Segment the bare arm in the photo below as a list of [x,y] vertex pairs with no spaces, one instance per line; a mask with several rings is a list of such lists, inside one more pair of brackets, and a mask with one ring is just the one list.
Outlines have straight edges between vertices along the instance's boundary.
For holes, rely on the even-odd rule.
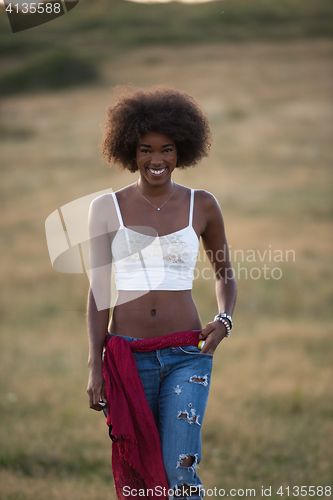
[[107,309],[98,312],[93,294],[90,288],[88,297],[87,316],[88,329],[89,351],[88,363],[89,375],[87,390],[89,397],[89,407],[99,411],[103,408],[97,403],[102,400],[102,401],[106,402],[102,369],[102,357],[103,347],[109,319],[109,310]]
[[[219,312],[223,312],[232,315],[235,304],[237,291],[236,282],[230,261],[228,247],[225,232],[223,219],[220,207],[215,198],[207,192],[202,201],[204,210],[206,214],[206,226],[202,235],[203,246],[212,265],[215,274],[216,282],[216,295]],[[218,345],[227,333],[225,325],[218,320],[208,323],[199,336],[207,341],[202,349],[202,353],[213,353]]]
[[111,282],[111,251],[110,240],[105,215],[107,212],[108,207],[105,199],[97,199],[92,203],[89,215],[89,230],[90,268],[89,272],[90,286],[88,297],[87,314],[87,319],[89,350],[88,364],[89,374],[87,392],[89,396],[89,407],[99,411],[103,408],[97,403],[101,400],[106,402],[102,369],[102,359],[103,347],[108,326],[110,311],[110,306],[111,298],[110,294]]

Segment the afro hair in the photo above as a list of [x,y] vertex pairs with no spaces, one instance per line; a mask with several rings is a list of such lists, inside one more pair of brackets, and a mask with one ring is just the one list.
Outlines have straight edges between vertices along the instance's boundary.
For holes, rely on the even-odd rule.
[[140,90],[129,87],[119,87],[115,88],[116,98],[116,103],[108,107],[106,120],[103,124],[105,132],[100,146],[102,150],[102,157],[107,159],[110,164],[116,163],[122,168],[134,172],[138,170],[136,162],[136,147],[141,137],[148,132],[157,132],[169,136],[176,144],[178,159],[177,168],[183,168],[196,165],[201,158],[208,156],[211,139],[211,134],[208,120],[194,99],[185,93],[167,86],[158,86],[145,90]]

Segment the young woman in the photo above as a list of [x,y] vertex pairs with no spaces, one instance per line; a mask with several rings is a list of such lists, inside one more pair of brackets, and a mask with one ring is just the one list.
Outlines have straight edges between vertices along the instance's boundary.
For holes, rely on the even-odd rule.
[[[89,372],[88,390],[90,407],[98,411],[107,400],[110,436],[113,440],[113,468],[118,498],[140,496],[127,485],[166,485],[177,498],[202,499],[204,489],[196,471],[201,458],[201,427],[208,396],[213,355],[220,342],[229,335],[232,324],[231,318],[236,298],[236,286],[229,259],[221,210],[214,196],[203,190],[193,190],[174,182],[172,178],[175,169],[193,166],[209,152],[210,132],[208,121],[199,107],[189,95],[168,87],[158,87],[146,90],[125,90],[108,110],[102,147],[104,158],[138,174],[136,182],[114,193],[104,195],[93,201],[90,212],[91,285],[88,300]],[[200,237],[215,272],[218,315],[203,329],[191,292]],[[110,280],[112,259],[114,265],[118,294],[110,322]],[[146,497],[161,497],[158,490],[146,492]],[[102,354],[105,344],[104,376]],[[133,468],[138,475],[133,483]],[[151,450],[143,449],[148,441]],[[107,342],[104,335],[108,329]]]

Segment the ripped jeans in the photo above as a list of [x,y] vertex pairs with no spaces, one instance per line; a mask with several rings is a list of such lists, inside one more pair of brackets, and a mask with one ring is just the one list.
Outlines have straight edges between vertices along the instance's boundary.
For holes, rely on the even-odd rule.
[[[201,459],[201,427],[208,399],[213,358],[212,354],[201,354],[199,347],[187,346],[185,347],[170,347],[148,352],[133,352],[137,364],[137,368],[143,384],[147,400],[154,416],[159,433],[161,442],[164,465],[170,489],[175,489],[175,498],[179,499],[188,498],[192,500],[202,499],[203,495],[203,487],[200,479],[197,474],[197,468]],[[132,337],[122,337],[130,341],[138,339]],[[186,466],[181,464],[185,462]]]

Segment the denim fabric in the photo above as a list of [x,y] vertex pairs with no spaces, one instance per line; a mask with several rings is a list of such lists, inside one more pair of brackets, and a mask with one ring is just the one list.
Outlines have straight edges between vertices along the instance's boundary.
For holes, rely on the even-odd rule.
[[[202,498],[203,486],[197,474],[197,468],[201,458],[201,427],[207,403],[212,369],[213,355],[209,354],[201,354],[199,348],[194,346],[170,347],[148,352],[133,352],[144,388],[146,397],[155,419],[161,441],[164,465],[170,488],[178,488],[182,485],[197,486],[197,493],[193,487],[189,496],[181,496],[176,498],[191,498],[191,500]],[[193,465],[186,467],[182,466],[182,460],[188,456],[193,457]],[[133,337],[122,337],[128,341],[137,340]]]

